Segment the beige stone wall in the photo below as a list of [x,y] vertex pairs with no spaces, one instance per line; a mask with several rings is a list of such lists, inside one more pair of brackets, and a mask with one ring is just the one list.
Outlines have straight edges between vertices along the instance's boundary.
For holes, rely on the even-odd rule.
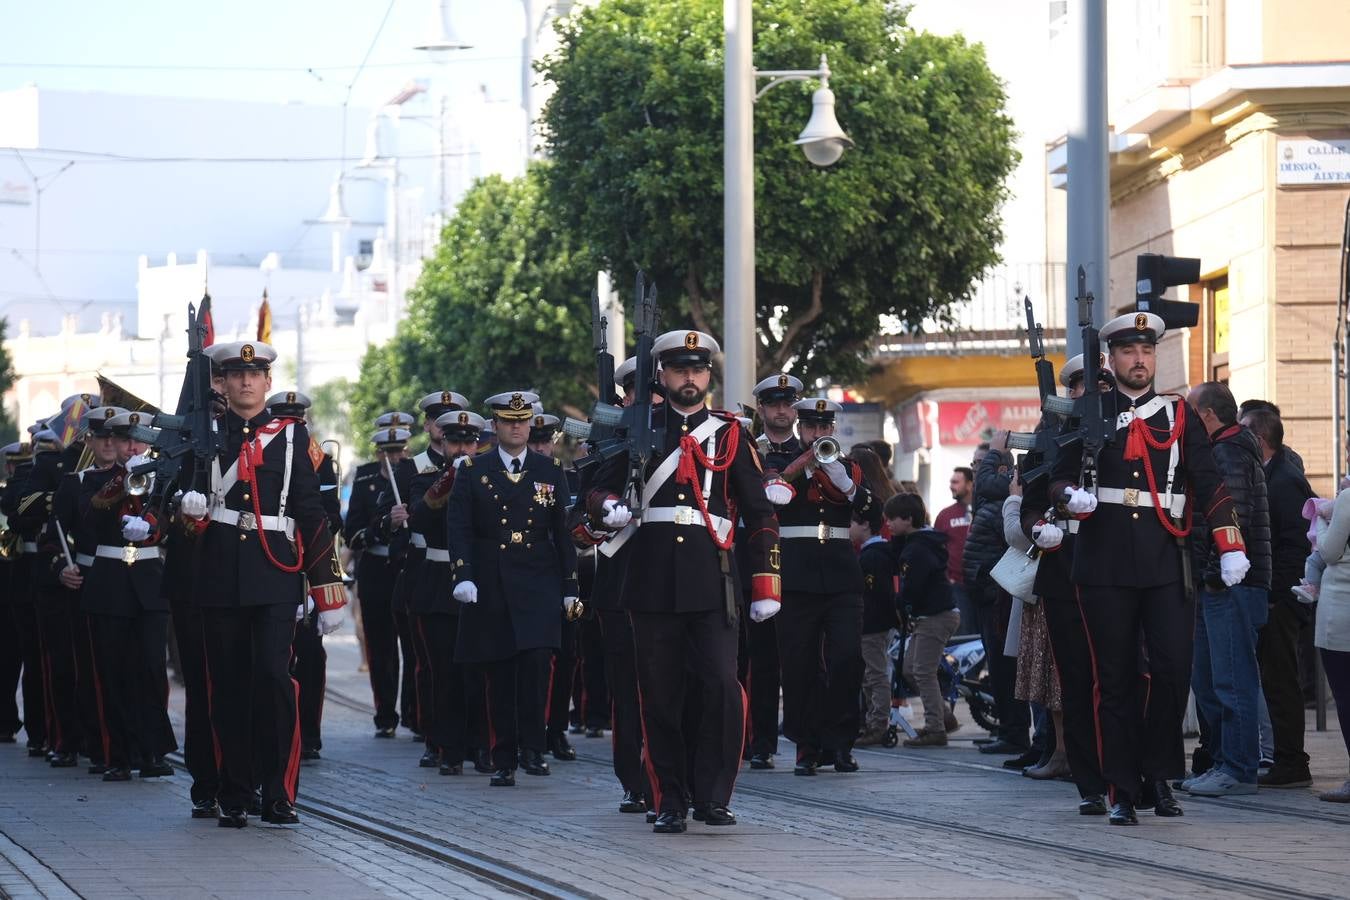
[[1264,0],[1262,13],[1261,61],[1267,63],[1346,60],[1350,51],[1350,4],[1342,0]]

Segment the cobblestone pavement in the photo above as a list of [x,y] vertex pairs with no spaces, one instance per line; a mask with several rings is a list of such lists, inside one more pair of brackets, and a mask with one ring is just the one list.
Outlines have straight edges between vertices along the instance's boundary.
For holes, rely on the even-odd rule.
[[1138,829],[1109,828],[1101,818],[1079,818],[1072,786],[1020,779],[974,751],[970,741],[981,733],[967,720],[952,748],[931,751],[859,750],[860,773],[793,777],[790,744],[780,746],[780,769],[742,774],[733,803],[740,824],[718,830],[693,823],[685,836],[654,836],[640,816],[618,814],[619,789],[608,767],[609,741],[574,738],[581,760],[553,763],[550,778],[519,776],[516,789],[490,788],[485,774],[444,777],[415,765],[421,748],[403,731],[397,741],[373,741],[365,676],[357,673],[355,640],[328,640],[330,700],[325,709],[323,759],[301,771],[301,827],[224,830],[189,816],[187,776],[107,785],[78,769],[54,770],[25,756],[22,743],[0,749],[0,894],[17,897],[482,897],[534,895],[626,897],[1158,897],[1309,896],[1344,897],[1350,875],[1350,808],[1318,802],[1314,793],[1344,779],[1348,764],[1338,732],[1308,734],[1317,787],[1220,801],[1184,800],[1185,818],[1162,821],[1144,812]]

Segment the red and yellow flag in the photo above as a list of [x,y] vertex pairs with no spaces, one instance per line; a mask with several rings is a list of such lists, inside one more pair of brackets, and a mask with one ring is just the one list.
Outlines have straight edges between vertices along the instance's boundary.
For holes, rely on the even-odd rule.
[[272,316],[267,290],[265,288],[258,314],[257,340],[262,343],[271,344]]

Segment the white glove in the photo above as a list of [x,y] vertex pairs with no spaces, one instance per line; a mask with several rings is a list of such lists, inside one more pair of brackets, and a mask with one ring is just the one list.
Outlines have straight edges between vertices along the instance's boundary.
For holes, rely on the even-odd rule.
[[305,605],[302,603],[297,605],[295,615],[295,621],[299,622],[304,619],[305,611]]
[[836,461],[821,464],[821,469],[827,476],[835,488],[851,499],[855,486],[846,467],[842,462]]
[[1066,507],[1069,513],[1076,515],[1081,515],[1093,513],[1097,506],[1097,499],[1094,495],[1079,487],[1067,488],[1065,493]]
[[789,504],[794,496],[794,491],[790,486],[780,481],[769,482],[765,486],[765,491],[767,498],[772,504],[780,506]]
[[336,631],[344,624],[346,616],[345,607],[320,611],[318,615],[318,628],[321,635],[328,635]]
[[1039,547],[1046,550],[1053,550],[1061,545],[1063,538],[1063,530],[1053,523],[1047,522],[1038,522],[1032,529],[1033,542]]
[[1241,583],[1248,573],[1251,567],[1249,559],[1244,551],[1231,551],[1221,554],[1220,561],[1221,577],[1226,587],[1231,587]]
[[781,602],[776,600],[768,599],[760,599],[752,602],[750,606],[750,616],[753,622],[763,622],[777,614],[781,609]]
[[186,517],[199,520],[205,518],[208,510],[207,499],[204,494],[194,490],[183,494],[180,503],[180,512]]
[[456,585],[453,591],[453,597],[458,601],[465,604],[472,604],[477,602],[478,598],[478,590],[475,583],[471,581],[463,581]]
[[602,508],[605,514],[602,520],[607,527],[620,530],[631,522],[632,514],[627,506],[615,499],[610,498],[603,501]]
[[149,536],[151,531],[150,523],[141,517],[128,515],[122,515],[122,535],[125,540],[133,542],[145,541]]
[[574,596],[568,596],[562,598],[563,609],[565,613],[570,614],[573,608],[578,602],[579,598]]
[[470,457],[467,455],[462,455],[457,457],[453,460],[452,465],[454,468],[458,468],[466,462]]
[[137,467],[153,461],[153,457],[147,454],[137,454],[132,457],[126,462],[125,467],[128,472],[134,471]]

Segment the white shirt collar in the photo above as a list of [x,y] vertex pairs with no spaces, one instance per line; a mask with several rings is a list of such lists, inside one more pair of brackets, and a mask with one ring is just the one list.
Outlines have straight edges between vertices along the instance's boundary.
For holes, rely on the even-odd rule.
[[528,447],[522,449],[516,457],[509,454],[499,446],[497,448],[499,455],[508,471],[512,468],[512,459],[518,459],[523,470],[525,462],[525,458],[528,451]]

